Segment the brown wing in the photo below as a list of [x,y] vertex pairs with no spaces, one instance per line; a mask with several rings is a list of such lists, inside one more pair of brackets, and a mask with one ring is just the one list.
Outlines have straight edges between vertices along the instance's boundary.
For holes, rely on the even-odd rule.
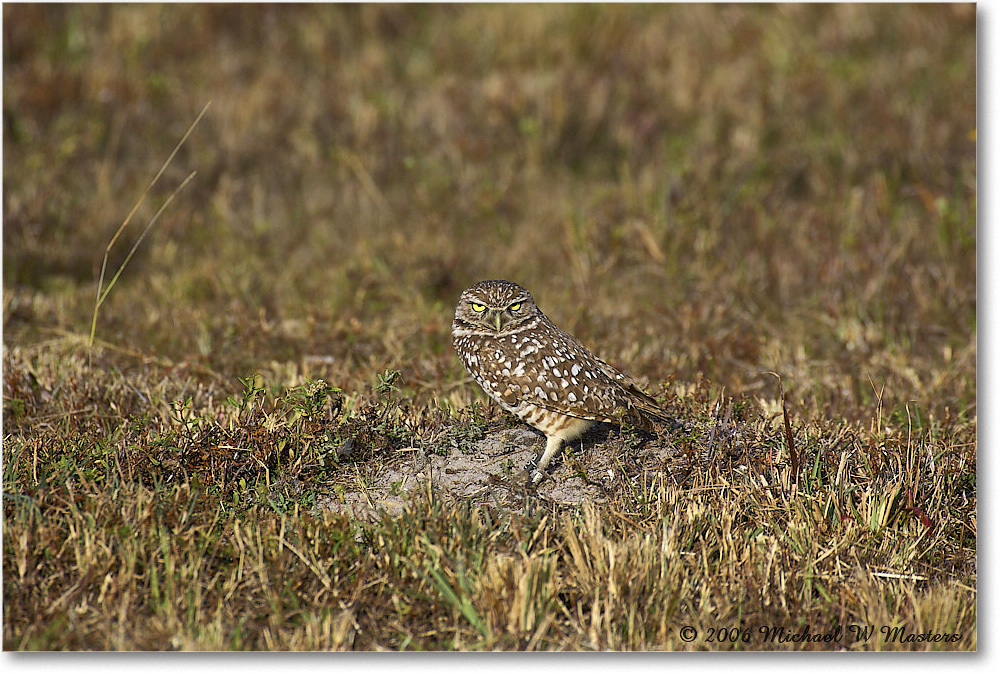
[[652,398],[642,392],[633,380],[591,353],[581,342],[546,319],[540,322],[536,329],[508,336],[486,349],[500,366],[495,395],[500,401],[513,409],[523,402],[582,419],[619,423],[625,418],[637,426],[648,428],[649,418],[665,421],[669,419]]

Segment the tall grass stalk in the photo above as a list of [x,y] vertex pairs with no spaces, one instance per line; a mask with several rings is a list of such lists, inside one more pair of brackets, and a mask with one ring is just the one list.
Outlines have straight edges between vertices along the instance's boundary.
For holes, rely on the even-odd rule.
[[99,310],[139,246],[153,226],[176,196],[198,173],[193,170],[171,194],[150,220],[105,288],[104,281],[110,252],[116,242],[150,192],[207,111],[211,104],[209,100],[189,127],[126,217],[106,247],[99,276],[88,346],[93,347]]

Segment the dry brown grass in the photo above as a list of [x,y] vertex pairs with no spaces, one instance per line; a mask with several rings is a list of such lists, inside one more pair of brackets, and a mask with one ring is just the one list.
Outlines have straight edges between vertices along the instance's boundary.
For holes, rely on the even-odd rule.
[[[52,356],[50,344],[28,359],[20,348],[9,349],[5,362],[7,394],[5,453],[5,646],[9,649],[797,649],[975,649],[976,560],[975,427],[952,422],[915,430],[821,420],[795,426],[795,444],[803,466],[793,474],[781,420],[746,401],[711,395],[707,382],[674,403],[688,427],[673,443],[696,458],[686,479],[623,462],[602,504],[571,508],[524,495],[530,510],[521,514],[494,506],[490,498],[459,502],[445,494],[417,491],[401,514],[359,521],[317,507],[323,496],[366,481],[380,466],[398,464],[402,448],[434,453],[459,435],[478,436],[505,419],[470,408],[454,413],[402,406],[387,386],[350,398],[319,383],[270,396],[252,383],[234,397],[169,377],[162,366],[149,365],[141,377],[129,377],[73,354]],[[811,635],[841,632],[832,644],[771,641],[762,631],[772,629],[795,635],[807,627]],[[955,642],[899,642],[905,635],[953,635]],[[341,460],[337,451],[349,437],[357,446],[353,460]],[[686,643],[684,627],[697,633]]]
[[[26,649],[976,649],[976,14],[974,6],[296,6],[292,7],[4,5],[3,476],[4,648]],[[517,423],[483,401],[450,349],[449,324],[457,293],[475,280],[510,277],[532,289],[545,313],[662,396],[686,427],[667,436],[691,469],[681,477],[629,462],[627,430],[606,447],[624,458],[603,503],[570,508],[526,495],[523,512],[421,491],[399,516],[357,521],[316,507],[324,496],[365,485],[409,447],[435,453]],[[86,349],[102,252],[127,211],[208,99],[213,105],[135,217],[145,223],[193,169],[199,174],[169,206],[99,311],[95,350]],[[761,628],[824,632],[845,629],[835,643],[768,642]],[[889,636],[896,625],[906,634],[957,634],[956,642],[901,642]],[[142,228],[126,229],[108,263],[116,268]],[[864,640],[849,625],[875,627]]]

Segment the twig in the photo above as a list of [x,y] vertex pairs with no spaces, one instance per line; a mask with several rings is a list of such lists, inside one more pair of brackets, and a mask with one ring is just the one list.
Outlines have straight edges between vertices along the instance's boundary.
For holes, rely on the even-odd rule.
[[790,456],[792,476],[793,482],[797,480],[799,464],[797,452],[795,446],[788,413],[786,403],[787,394],[782,393],[782,410],[786,440]]
[[915,581],[927,581],[928,577],[920,575],[891,572],[874,571],[870,573],[875,577],[893,579],[899,579]]

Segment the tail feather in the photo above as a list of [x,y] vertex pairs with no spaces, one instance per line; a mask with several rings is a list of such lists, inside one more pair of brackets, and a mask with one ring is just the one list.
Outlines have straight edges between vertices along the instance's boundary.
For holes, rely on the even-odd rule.
[[633,414],[629,415],[630,421],[648,432],[650,422],[657,422],[675,429],[681,426],[667,411],[663,409],[655,399],[642,391],[632,383],[626,389],[633,405],[632,410]]
[[642,391],[634,380],[629,375],[618,370],[598,357],[597,362],[605,374],[620,385],[626,394],[628,401],[628,410],[624,411],[624,416],[632,424],[646,431],[652,431],[651,422],[658,422],[676,429],[682,426],[659,405],[655,399]]

